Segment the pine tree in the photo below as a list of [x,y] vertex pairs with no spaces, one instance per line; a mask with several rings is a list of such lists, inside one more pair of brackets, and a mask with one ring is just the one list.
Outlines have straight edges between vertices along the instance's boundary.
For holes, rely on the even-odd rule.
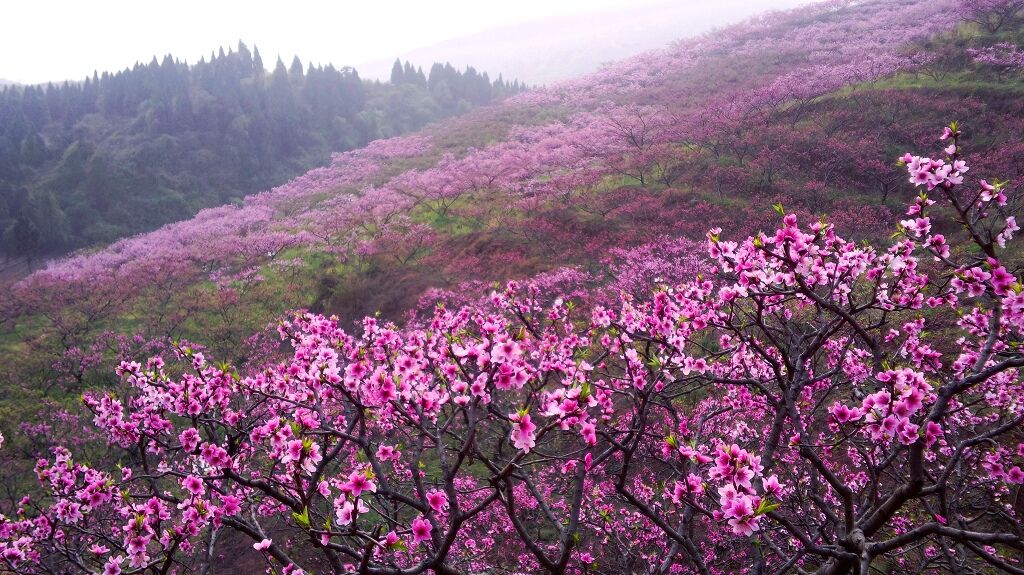
[[436,62],[431,66],[428,78],[428,86],[433,89],[444,81],[444,67],[440,62]]
[[26,258],[31,269],[32,259],[38,248],[40,237],[39,230],[33,221],[24,215],[20,215],[15,222],[13,227],[11,240],[15,254]]
[[254,75],[258,77],[262,77],[265,72],[264,66],[258,47],[254,46],[253,53],[253,67]]
[[243,73],[243,77],[247,77],[252,74],[253,64],[253,60],[252,55],[245,44],[240,39],[237,48],[237,52],[241,65],[241,69]]
[[290,67],[288,72],[290,77],[294,80],[300,80],[304,77],[303,66],[297,54],[293,59]]
[[392,68],[390,80],[391,84],[396,85],[403,83],[404,77],[404,73],[402,65],[399,59],[396,58]]

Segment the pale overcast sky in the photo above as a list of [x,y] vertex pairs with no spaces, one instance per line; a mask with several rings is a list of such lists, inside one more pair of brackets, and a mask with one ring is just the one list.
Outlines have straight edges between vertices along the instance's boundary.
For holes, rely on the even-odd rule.
[[[306,0],[272,2],[225,0],[182,0],[155,2],[148,0],[3,0],[0,5],[4,23],[0,24],[0,78],[23,83],[81,79],[95,71],[114,71],[168,53],[193,63],[219,46],[234,46],[240,38],[250,46],[257,45],[268,68],[279,54],[287,64],[296,53],[306,63],[333,63],[339,67],[390,58],[424,46],[506,25],[632,6],[642,11],[656,0],[386,0],[318,2]],[[791,6],[798,0],[750,0],[759,9]],[[716,0],[679,0],[715,6]]]

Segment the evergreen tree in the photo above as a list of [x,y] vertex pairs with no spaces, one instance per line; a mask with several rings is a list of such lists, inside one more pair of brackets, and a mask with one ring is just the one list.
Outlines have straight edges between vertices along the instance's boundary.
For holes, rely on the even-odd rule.
[[245,44],[240,40],[237,47],[237,54],[241,65],[240,68],[243,74],[243,77],[247,77],[252,74],[253,66],[253,59],[252,55]]
[[294,80],[300,80],[304,77],[303,66],[297,54],[294,58],[288,71],[290,77]]
[[25,257],[31,268],[33,256],[36,254],[39,245],[40,235],[38,228],[31,219],[22,214],[18,217],[13,225],[11,239],[14,254],[18,256]]
[[391,84],[396,85],[404,83],[404,72],[403,67],[399,59],[396,58],[392,68],[390,79]]
[[264,66],[258,47],[254,46],[253,53],[253,67],[254,75],[258,77],[262,77],[265,72]]

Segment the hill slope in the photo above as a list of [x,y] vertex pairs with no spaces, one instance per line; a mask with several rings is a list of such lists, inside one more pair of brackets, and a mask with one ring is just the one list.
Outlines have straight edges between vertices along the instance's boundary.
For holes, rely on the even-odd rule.
[[[468,279],[501,279],[577,263],[593,267],[609,247],[642,244],[661,235],[699,237],[714,223],[737,235],[756,229],[766,206],[783,197],[810,212],[832,211],[865,233],[886,228],[893,214],[883,201],[898,185],[890,154],[918,141],[912,122],[923,128],[941,117],[951,97],[979,125],[992,126],[992,145],[999,145],[1019,128],[1013,82],[996,88],[985,80],[989,68],[973,63],[964,45],[992,41],[983,37],[928,40],[954,31],[959,21],[947,10],[927,10],[923,21],[912,5],[892,11],[883,1],[854,4],[832,3],[797,12],[774,15],[609,66],[596,74],[523,95],[408,137],[381,141],[364,149],[335,155],[330,165],[237,204],[203,211],[196,218],[57,263],[27,279],[16,291],[30,300],[53,289],[66,295],[45,297],[26,308],[12,298],[7,315],[41,318],[37,306],[51,300],[58,316],[103,294],[104,314],[84,313],[91,325],[63,328],[88,334],[128,309],[145,311],[132,325],[171,335],[196,337],[224,328],[225,352],[244,334],[293,306],[359,314],[380,309],[392,314],[407,310],[425,288],[453,286]],[[854,140],[867,145],[863,177],[835,170]],[[217,328],[219,309],[226,296],[238,317]],[[145,325],[152,310],[161,309],[155,326]]]

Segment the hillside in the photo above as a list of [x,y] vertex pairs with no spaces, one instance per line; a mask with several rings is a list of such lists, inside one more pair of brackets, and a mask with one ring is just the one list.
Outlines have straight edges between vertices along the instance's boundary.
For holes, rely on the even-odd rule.
[[429,78],[410,68],[408,81],[389,83],[363,81],[354,69],[304,65],[297,58],[287,67],[281,60],[268,72],[258,51],[240,43],[236,50],[223,50],[191,66],[169,56],[116,73],[95,74],[81,83],[0,88],[0,251],[6,257],[37,259],[62,255],[81,247],[93,247],[193,216],[200,209],[221,205],[281,183],[329,160],[330,152],[362,147],[371,141],[414,131],[429,123],[519,92],[519,83],[494,80],[472,69],[441,68]]
[[[0,420],[9,508],[16,509],[33,461],[63,443],[88,455],[42,466],[44,478],[122,465],[143,478],[103,476],[87,494],[54,495],[58,501],[110,497],[110,524],[152,530],[128,561],[183,562],[211,573],[247,573],[271,565],[302,565],[305,572],[568,573],[855,573],[1013,572],[1020,552],[1024,402],[1019,389],[1024,306],[1020,300],[1021,254],[1011,245],[1024,175],[1024,4],[1009,2],[835,0],[759,17],[606,66],[592,74],[525,92],[407,134],[331,155],[330,164],[231,204],[199,211],[195,217],[58,261],[11,286],[0,306]],[[31,540],[58,565],[102,542],[91,567],[131,554],[126,544],[78,533],[72,550]],[[223,539],[169,531],[165,539],[205,546],[204,555],[157,545],[157,532],[191,522],[214,534],[226,520]],[[23,519],[0,544],[15,549],[31,526]],[[146,505],[166,510],[166,524],[153,525]],[[139,490],[138,502],[116,491],[121,485]]]
[[[898,212],[899,170],[889,161],[895,152],[920,142],[955,103],[961,120],[984,130],[984,146],[1003,150],[1004,174],[1019,186],[1017,134],[1020,127],[1016,77],[974,61],[965,48],[995,41],[970,27],[951,37],[958,20],[937,10],[923,23],[910,7],[890,14],[879,2],[774,15],[606,67],[596,74],[517,96],[500,105],[483,108],[407,137],[382,140],[359,150],[335,154],[330,165],[232,205],[201,211],[195,218],[54,263],[19,284],[4,303],[8,329],[6,358],[25,365],[40,360],[35,390],[53,378],[47,367],[57,356],[89,346],[92,336],[107,331],[190,338],[213,347],[219,356],[242,354],[237,347],[247,336],[290,308],[313,308],[354,318],[379,310],[394,318],[412,308],[426,289],[455,287],[468,280],[504,280],[576,264],[595,271],[610,248],[637,246],[664,236],[698,239],[714,224],[738,238],[767,224],[768,206],[779,201],[808,213],[831,213],[839,226],[867,237],[886,233]],[[836,169],[853,151],[864,175]],[[56,336],[26,339],[24,330]],[[119,324],[119,317],[133,317],[130,325]]]

